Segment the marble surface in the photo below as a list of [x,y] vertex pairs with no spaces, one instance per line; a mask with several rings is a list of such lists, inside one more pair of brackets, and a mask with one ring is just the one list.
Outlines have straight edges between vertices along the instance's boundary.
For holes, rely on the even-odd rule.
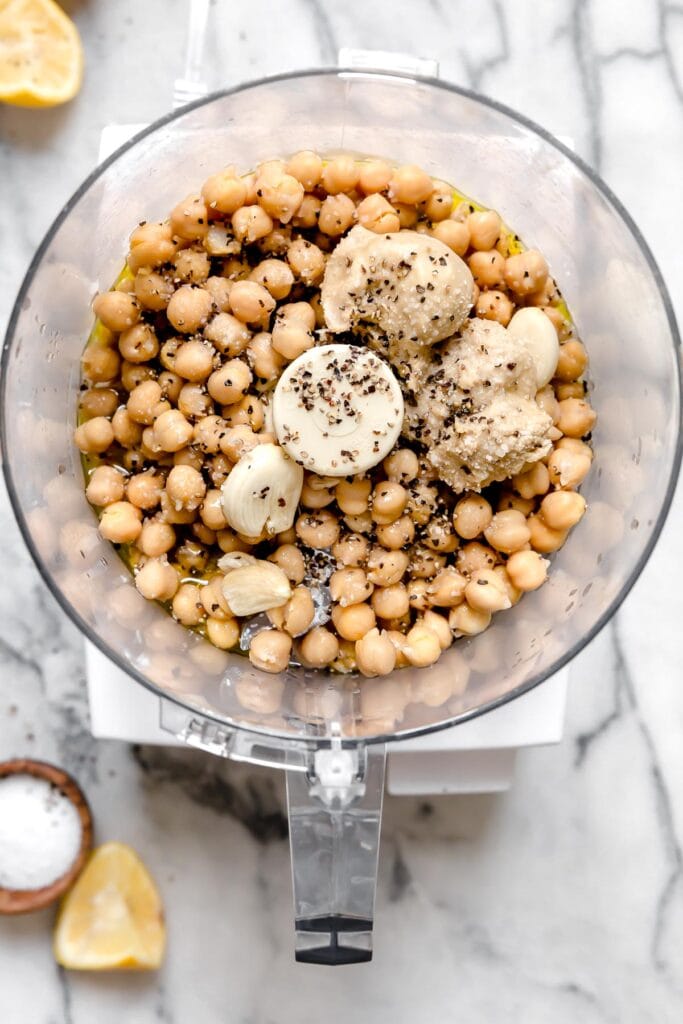
[[[51,913],[0,922],[0,1020],[5,1024],[107,1024],[120,1021],[267,1024],[360,1018],[395,1024],[424,1020],[540,1024],[672,1024],[683,1019],[683,700],[680,637],[681,493],[655,554],[616,619],[574,664],[565,743],[558,748],[531,750],[521,757],[515,787],[503,797],[389,799],[386,805],[373,965],[339,970],[295,966],[292,960],[291,903],[281,775],[216,761],[186,750],[162,750],[93,740],[88,731],[81,640],[47,593],[24,549],[3,491],[0,497],[0,531],[4,540],[0,592],[0,758],[20,754],[55,760],[77,774],[93,803],[99,840],[117,837],[138,847],[159,881],[167,906],[170,949],[158,975],[80,976],[56,969],[50,950]],[[348,0],[219,0],[212,6],[211,85],[229,84],[277,70],[332,63],[339,46],[370,46],[436,57],[445,78],[474,87],[519,109],[556,133],[568,135],[631,210],[656,254],[681,319],[680,247],[683,138],[683,6],[663,0],[558,0],[554,3],[448,0]],[[26,267],[49,222],[95,161],[99,132],[107,121],[149,121],[167,110],[174,78],[181,73],[187,4],[179,0],[118,0],[117,4],[64,0],[83,33],[88,69],[82,93],[73,105],[45,113],[0,108],[1,327]]]

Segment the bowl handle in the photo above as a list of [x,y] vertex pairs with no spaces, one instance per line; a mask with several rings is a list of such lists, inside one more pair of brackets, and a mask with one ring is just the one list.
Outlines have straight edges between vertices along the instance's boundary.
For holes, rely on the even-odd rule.
[[341,48],[338,52],[337,64],[341,68],[358,71],[373,71],[396,72],[413,76],[417,78],[439,78],[439,63],[435,59],[418,57],[412,54],[397,53],[389,51],[371,50],[351,48]]
[[386,754],[384,745],[359,746],[348,750],[333,740],[332,747],[315,751],[309,772],[287,772],[287,789],[296,935],[296,961],[313,964],[334,965],[366,962],[372,959],[372,934]]

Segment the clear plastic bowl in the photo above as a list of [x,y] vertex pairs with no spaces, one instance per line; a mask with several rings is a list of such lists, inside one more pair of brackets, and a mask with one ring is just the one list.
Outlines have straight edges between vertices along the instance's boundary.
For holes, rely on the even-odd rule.
[[[395,74],[336,70],[284,75],[220,93],[157,122],[108,159],[83,184],[55,221],[28,271],[11,318],[3,353],[2,436],[6,482],[26,543],[52,592],[83,633],[130,675],[192,717],[196,742],[237,756],[301,767],[310,749],[335,743],[345,748],[397,739],[455,724],[523,694],[569,661],[610,618],[633,584],[653,548],[670,503],[681,457],[679,339],[669,299],[652,255],[626,211],[590,169],[547,133],[505,108],[447,84]],[[90,302],[96,290],[108,288],[120,270],[131,228],[140,221],[165,217],[172,206],[215,169],[232,162],[247,171],[259,161],[305,148],[377,155],[398,162],[416,162],[502,214],[524,241],[545,253],[590,353],[592,402],[600,415],[593,436],[595,463],[582,488],[589,512],[553,560],[548,584],[496,618],[484,635],[457,643],[430,669],[399,671],[380,681],[293,670],[277,678],[254,670],[243,656],[218,651],[137,594],[128,571],[110,545],[98,537],[95,514],[85,500],[80,458],[72,442],[80,380],[79,360],[92,320]]]

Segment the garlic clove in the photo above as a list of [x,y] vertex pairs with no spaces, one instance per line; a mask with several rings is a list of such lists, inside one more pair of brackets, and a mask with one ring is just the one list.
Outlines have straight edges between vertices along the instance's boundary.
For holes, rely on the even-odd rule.
[[514,314],[507,327],[508,335],[527,350],[532,359],[536,373],[537,388],[543,388],[554,376],[559,357],[559,343],[556,329],[546,314],[537,307],[524,307]]
[[240,534],[255,537],[264,533],[271,535],[288,530],[293,524],[303,485],[303,468],[288,457],[282,448],[274,444],[261,444],[244,454],[228,475],[221,488],[223,512],[231,528]]
[[233,614],[237,616],[249,616],[281,606],[289,600],[292,592],[291,585],[283,570],[272,562],[254,559],[253,563],[229,570],[222,581],[222,592]]

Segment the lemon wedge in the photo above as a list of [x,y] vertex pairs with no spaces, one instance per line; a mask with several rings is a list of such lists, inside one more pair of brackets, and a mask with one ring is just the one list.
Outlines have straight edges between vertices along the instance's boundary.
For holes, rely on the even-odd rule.
[[74,97],[80,88],[83,71],[83,54],[79,34],[73,22],[53,0],[0,0],[0,100],[15,105],[30,107],[48,107],[66,102]]
[[54,953],[59,964],[66,968],[84,970],[157,969],[162,961],[165,944],[165,932],[161,899],[154,883],[142,861],[129,846],[110,841],[96,849],[75,884],[62,903],[54,935]]

